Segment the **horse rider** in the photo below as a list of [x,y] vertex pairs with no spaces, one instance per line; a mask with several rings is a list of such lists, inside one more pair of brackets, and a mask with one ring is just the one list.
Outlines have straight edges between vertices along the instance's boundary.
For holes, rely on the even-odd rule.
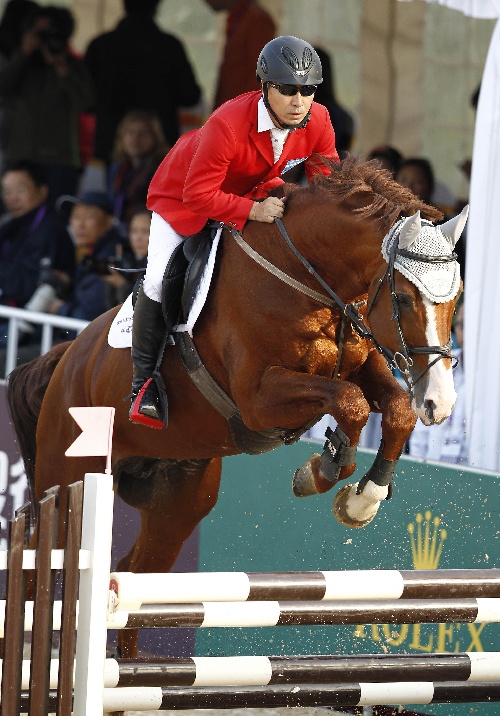
[[[261,51],[257,64],[257,77],[262,89],[241,95],[225,103],[213,112],[202,127],[182,135],[159,167],[150,184],[147,205],[152,212],[147,269],[135,303],[132,337],[133,382],[130,420],[155,428],[166,427],[159,392],[153,376],[165,328],[161,304],[162,280],[173,251],[188,236],[200,232],[210,218],[241,231],[248,220],[271,223],[284,212],[284,200],[268,196],[271,189],[284,183],[281,174],[317,153],[338,162],[334,132],[327,109],[313,100],[317,85],[322,82],[322,70],[319,57],[311,44],[292,36],[282,36],[269,41]],[[308,179],[316,172],[329,173],[327,167],[305,166]],[[168,287],[164,305],[169,303]]]

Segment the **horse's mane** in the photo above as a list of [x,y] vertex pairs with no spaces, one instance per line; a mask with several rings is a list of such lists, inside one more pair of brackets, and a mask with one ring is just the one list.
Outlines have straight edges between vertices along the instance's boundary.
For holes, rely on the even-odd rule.
[[[343,202],[357,194],[370,194],[368,201],[365,205],[355,208],[354,211],[360,218],[371,217],[377,214],[392,224],[400,214],[412,214],[420,210],[423,217],[432,221],[440,221],[444,215],[436,208],[427,204],[416,197],[409,189],[405,188],[396,182],[389,171],[381,168],[377,160],[361,161],[352,156],[347,157],[339,163],[318,155],[314,155],[309,161],[313,167],[326,166],[331,172],[328,176],[321,173],[315,174],[311,181],[309,188],[314,194],[315,189],[326,190],[336,201]],[[294,194],[295,190],[290,187],[285,190],[286,195]]]

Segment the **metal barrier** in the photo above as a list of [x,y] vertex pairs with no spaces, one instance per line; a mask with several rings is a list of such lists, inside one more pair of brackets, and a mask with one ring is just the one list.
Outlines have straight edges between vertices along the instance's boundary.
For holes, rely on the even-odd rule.
[[16,366],[19,346],[20,330],[20,324],[25,322],[42,326],[42,332],[40,346],[40,355],[46,353],[53,346],[53,328],[60,328],[75,331],[78,335],[89,323],[84,320],[31,311],[21,308],[15,308],[0,305],[0,319],[8,319],[8,328],[4,377],[7,378],[10,373]]

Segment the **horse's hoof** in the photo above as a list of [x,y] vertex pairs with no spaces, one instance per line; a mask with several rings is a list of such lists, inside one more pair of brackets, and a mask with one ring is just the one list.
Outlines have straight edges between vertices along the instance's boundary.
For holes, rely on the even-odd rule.
[[351,485],[345,485],[337,494],[334,500],[333,507],[333,512],[335,517],[342,525],[353,528],[362,528],[371,522],[375,516],[378,510],[381,501],[386,499],[388,492],[387,486],[379,486],[369,481],[360,495],[356,494],[358,483]]
[[295,471],[292,481],[292,488],[293,494],[297,497],[305,497],[317,494],[319,493],[315,480],[313,466],[317,472],[319,469],[320,455],[316,452],[306,462],[303,466]]

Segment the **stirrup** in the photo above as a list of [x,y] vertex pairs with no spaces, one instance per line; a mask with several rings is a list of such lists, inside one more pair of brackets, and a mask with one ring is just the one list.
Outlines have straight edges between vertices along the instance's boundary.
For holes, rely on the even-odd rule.
[[[129,414],[129,418],[132,422],[150,427],[156,429],[162,429],[166,426],[164,420],[157,420],[140,412],[141,403],[145,393],[154,379],[150,377],[143,385],[136,396],[132,396],[132,402]],[[157,398],[158,408],[158,414],[160,414],[161,410],[160,406],[161,402],[158,396]]]

